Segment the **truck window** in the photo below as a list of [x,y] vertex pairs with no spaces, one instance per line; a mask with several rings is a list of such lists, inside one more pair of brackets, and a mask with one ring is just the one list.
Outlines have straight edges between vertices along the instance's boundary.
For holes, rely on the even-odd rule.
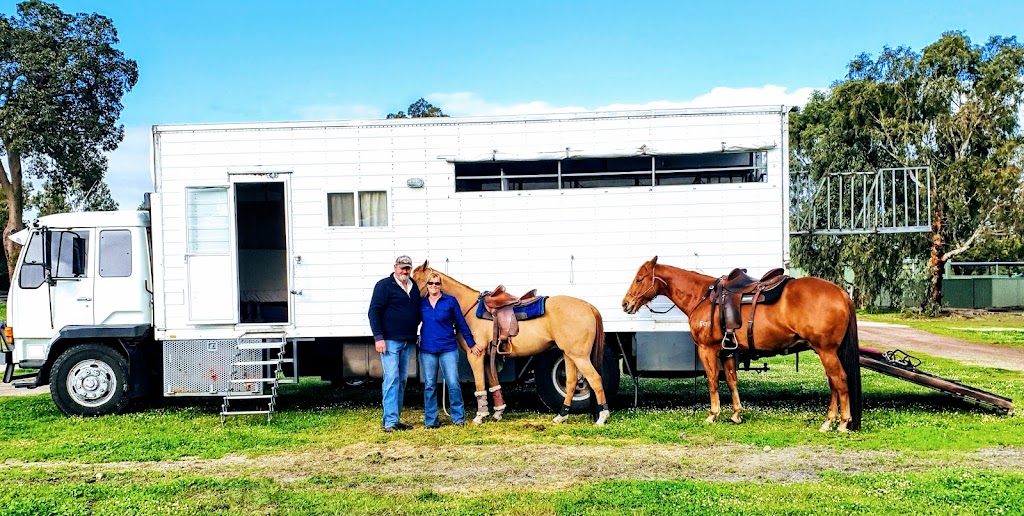
[[75,231],[53,231],[51,234],[51,255],[54,268],[53,275],[54,278],[72,278],[89,276],[86,272],[78,275],[74,274],[73,259],[74,240],[76,236],[84,240],[86,261],[88,254],[88,249],[89,231],[77,230]]
[[127,230],[105,230],[100,232],[99,241],[99,276],[104,277],[127,277],[132,275],[132,263],[131,232]]
[[[74,239],[77,236],[83,239],[85,254],[87,258],[88,240],[89,231],[54,231],[50,233],[52,273],[54,278],[71,278],[87,276],[87,273],[77,275],[74,273],[73,260]],[[33,234],[25,251],[25,259],[20,273],[19,284],[21,288],[31,289],[38,288],[45,279],[45,275],[43,259],[43,240],[42,233],[38,232]]]

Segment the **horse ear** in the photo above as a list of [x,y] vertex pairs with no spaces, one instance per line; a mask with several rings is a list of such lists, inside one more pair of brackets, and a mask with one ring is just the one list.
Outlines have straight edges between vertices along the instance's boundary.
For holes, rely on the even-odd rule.
[[426,271],[429,267],[429,260],[425,260],[422,266],[421,267],[422,270]]
[[656,254],[650,261],[650,263],[652,267],[657,264],[657,261],[658,257]]

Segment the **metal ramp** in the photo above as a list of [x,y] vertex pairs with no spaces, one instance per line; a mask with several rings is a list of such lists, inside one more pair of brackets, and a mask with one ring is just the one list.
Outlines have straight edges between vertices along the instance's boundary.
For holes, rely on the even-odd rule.
[[791,173],[790,190],[792,224],[791,235],[828,235],[931,232],[931,175],[929,167],[882,168],[876,171],[830,173],[815,181],[808,172]]
[[[293,376],[287,378],[284,374],[284,364],[295,364],[292,358],[285,358],[288,340],[284,332],[248,332],[238,338],[236,361],[232,363],[232,373],[228,390],[224,396],[220,415],[222,424],[226,422],[227,416],[252,415],[266,415],[269,423],[275,410],[279,384],[298,383],[297,367],[293,367]],[[259,350],[262,356],[261,360],[246,360],[242,352],[251,350]]]
[[861,348],[860,363],[861,367],[865,368],[945,393],[954,397],[1001,412],[1012,415],[1014,411],[1014,405],[1011,399],[963,384],[959,382],[923,372],[919,370],[920,360],[899,350],[882,353],[878,351]]

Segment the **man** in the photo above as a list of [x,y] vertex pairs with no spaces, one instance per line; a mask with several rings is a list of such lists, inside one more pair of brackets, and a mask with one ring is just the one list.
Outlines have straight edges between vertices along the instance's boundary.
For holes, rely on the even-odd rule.
[[397,256],[394,266],[394,273],[377,282],[374,288],[368,311],[369,322],[374,338],[376,351],[380,353],[383,370],[382,397],[383,411],[383,432],[412,429],[411,425],[400,422],[400,413],[407,381],[409,360],[417,339],[418,329],[421,319],[419,289],[410,277],[413,262],[408,255]]

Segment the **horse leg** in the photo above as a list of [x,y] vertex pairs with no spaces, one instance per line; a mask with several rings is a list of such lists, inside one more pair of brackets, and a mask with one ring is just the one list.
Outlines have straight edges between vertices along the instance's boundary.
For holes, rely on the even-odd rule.
[[843,369],[838,357],[835,353],[820,352],[819,355],[827,375],[830,391],[830,405],[826,420],[819,430],[828,433],[838,414],[840,421],[836,429],[840,432],[847,432],[851,417],[845,371]]
[[489,415],[486,385],[485,383],[484,362],[483,357],[469,354],[468,358],[474,377],[475,389],[474,393],[477,403],[477,413],[472,422],[477,425],[482,424],[484,418]]
[[565,356],[563,361],[566,375],[565,393],[566,393],[563,403],[563,406],[557,415],[552,419],[555,424],[563,422],[568,417],[577,381],[577,368],[575,362]]
[[597,426],[603,426],[610,415],[605,392],[603,388],[603,382],[600,375],[587,356],[579,358],[566,356],[566,363],[574,362],[580,372],[586,379],[590,387],[592,394],[595,398],[599,408],[599,411],[594,423]]
[[723,364],[726,380],[731,392],[732,400],[733,412],[730,419],[737,424],[742,424],[742,419],[740,415],[742,407],[740,400],[737,387],[738,381],[736,367],[736,359],[734,355],[730,355],[725,360]]
[[[501,386],[497,376],[496,368],[492,367],[487,368],[488,381],[491,386],[488,390],[492,394],[494,404],[492,417],[496,420],[501,420],[504,411],[506,407],[501,390]],[[490,353],[496,353],[496,350],[491,350]],[[484,398],[486,404],[486,395]]]
[[718,378],[719,374],[718,351],[716,347],[702,345],[698,345],[697,350],[708,380],[708,386],[711,406],[709,416],[704,420],[708,423],[714,423],[721,410],[718,390]]

